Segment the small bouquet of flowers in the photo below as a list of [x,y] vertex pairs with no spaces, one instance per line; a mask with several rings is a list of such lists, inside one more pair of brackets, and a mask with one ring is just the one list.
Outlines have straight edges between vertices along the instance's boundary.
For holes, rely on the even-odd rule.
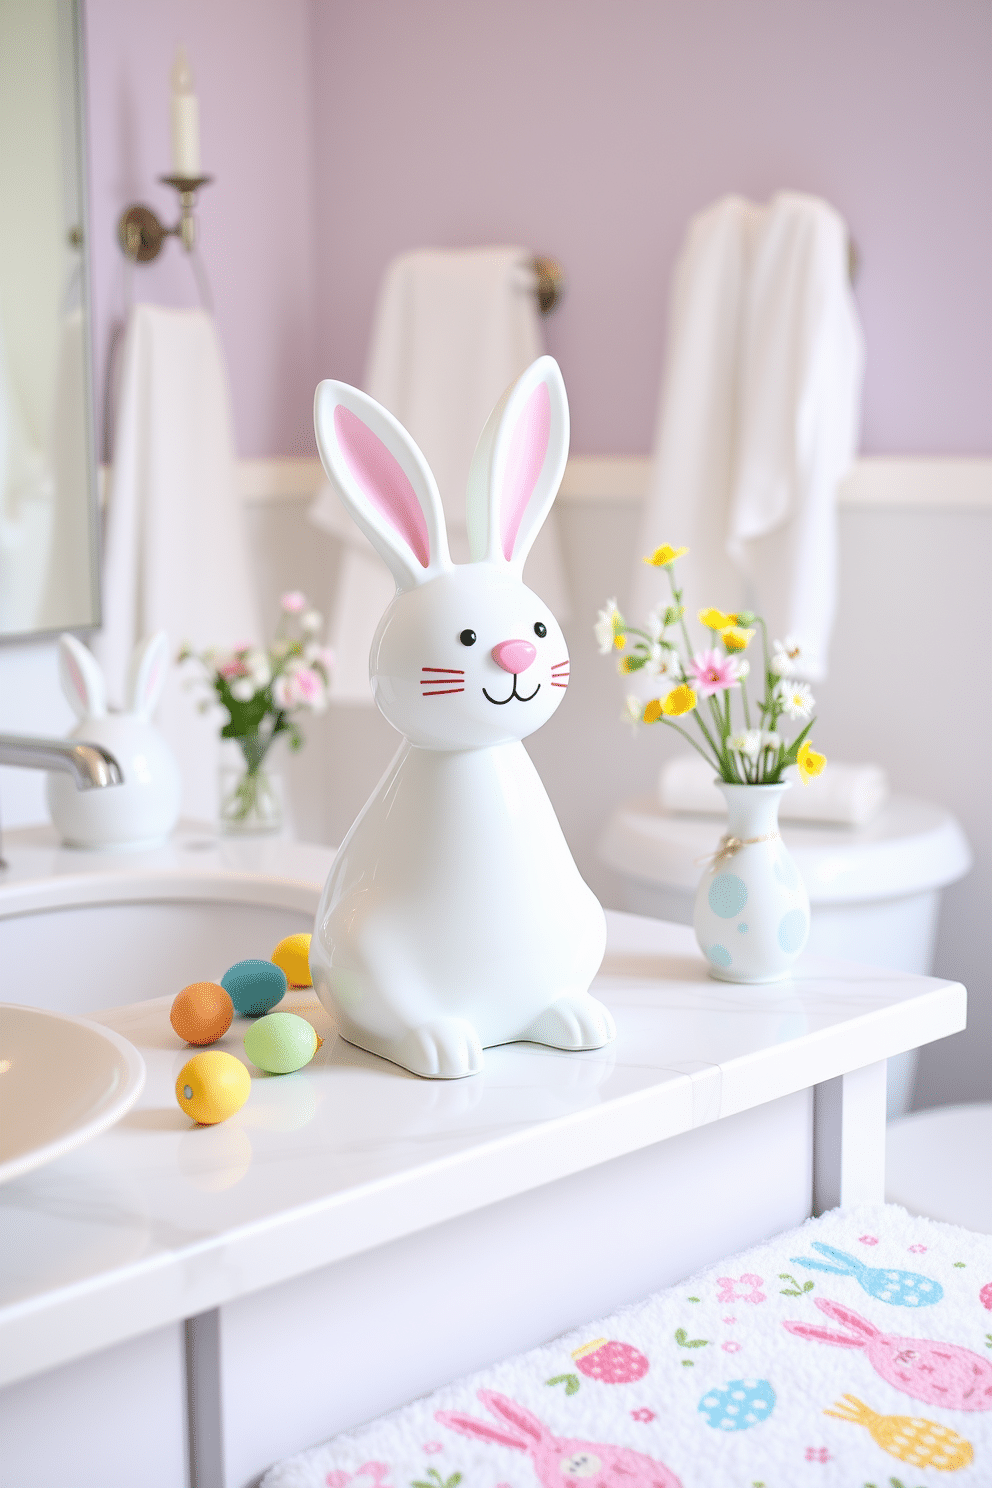
[[[601,655],[620,650],[619,671],[623,676],[639,672],[657,679],[658,696],[643,704],[638,696],[628,696],[623,717],[633,725],[663,722],[681,734],[727,784],[779,785],[786,769],[795,764],[804,785],[822,773],[827,758],[813,750],[809,738],[814,722],[814,697],[803,675],[803,648],[791,638],[774,642],[770,654],[766,623],[752,612],[725,613],[713,608],[700,610],[698,620],[709,632],[709,647],[694,650],[686,624],[682,590],[675,584],[674,565],[689,549],[662,545],[643,561],[667,572],[672,603],[655,607],[642,629],[628,625],[612,600],[601,610],[594,628]],[[755,680],[746,652],[759,631],[761,636],[760,697],[752,707],[747,679]],[[730,697],[738,694],[741,718],[735,722]],[[802,726],[790,743],[782,735],[794,723]],[[693,733],[678,720],[689,722],[690,714],[699,733]]]
[[[187,644],[182,647],[177,660],[198,662],[217,700],[228,715],[220,737],[237,742],[243,756],[243,765],[230,788],[222,788],[221,821],[231,829],[244,831],[273,830],[279,825],[279,805],[262,765],[277,737],[286,733],[291,749],[298,750],[305,741],[296,719],[300,713],[321,713],[326,709],[333,653],[318,640],[325,622],[300,591],[289,591],[280,598],[281,615],[273,638],[267,649],[246,644],[229,651],[210,649],[198,654]],[[204,712],[214,699],[207,698],[199,705]]]

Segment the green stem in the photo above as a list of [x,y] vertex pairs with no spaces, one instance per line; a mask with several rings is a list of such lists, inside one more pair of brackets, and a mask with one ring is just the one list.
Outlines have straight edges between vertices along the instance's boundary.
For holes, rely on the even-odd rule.
[[718,774],[722,773],[721,768],[690,735],[686,730],[662,714],[659,720],[679,733],[706,761]]

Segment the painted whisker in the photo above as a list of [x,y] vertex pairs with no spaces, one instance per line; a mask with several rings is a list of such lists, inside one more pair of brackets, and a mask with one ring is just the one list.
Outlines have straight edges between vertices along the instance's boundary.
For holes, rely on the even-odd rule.
[[422,697],[442,696],[449,695],[456,693],[464,692],[464,687],[453,687],[436,691],[423,692]]
[[[422,671],[428,673],[445,673],[454,676],[464,676],[464,670],[444,667],[422,667]],[[429,679],[421,679],[424,680],[431,680]]]

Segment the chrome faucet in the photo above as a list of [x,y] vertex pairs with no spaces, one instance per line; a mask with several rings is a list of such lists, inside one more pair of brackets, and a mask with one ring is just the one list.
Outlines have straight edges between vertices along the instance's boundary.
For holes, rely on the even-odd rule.
[[7,734],[0,734],[0,764],[51,771],[61,771],[72,775],[77,789],[83,790],[110,786],[123,783],[123,774],[116,758],[102,746],[68,739],[53,739]]
[[[0,734],[0,764],[51,771],[58,771],[72,774],[77,789],[86,790],[111,786],[123,783],[123,773],[116,758],[102,746],[69,739],[50,739],[28,736]],[[8,866],[0,853],[0,871]]]

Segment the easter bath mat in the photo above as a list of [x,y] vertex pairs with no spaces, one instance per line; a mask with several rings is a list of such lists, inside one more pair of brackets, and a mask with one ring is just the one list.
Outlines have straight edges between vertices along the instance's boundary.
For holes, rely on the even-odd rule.
[[989,1488],[992,1483],[992,1238],[909,1215],[893,1205],[833,1211],[620,1312],[440,1390],[384,1418],[270,1468],[261,1488],[819,1488]]

